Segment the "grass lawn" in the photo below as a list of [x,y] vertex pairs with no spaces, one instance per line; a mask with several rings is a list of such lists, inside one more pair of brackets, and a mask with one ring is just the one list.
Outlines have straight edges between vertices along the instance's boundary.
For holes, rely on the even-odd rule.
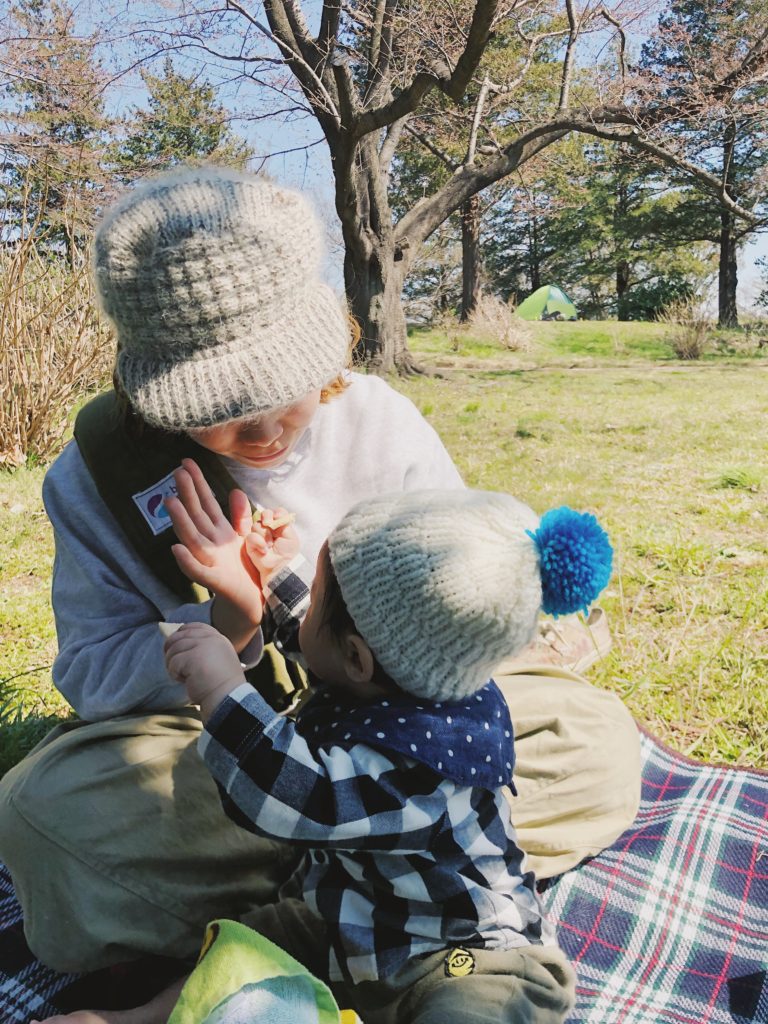
[[424,376],[396,382],[437,428],[470,486],[509,491],[526,499],[538,512],[565,503],[597,513],[610,532],[616,551],[617,572],[604,602],[614,633],[614,651],[589,678],[623,696],[634,715],[672,746],[697,758],[768,768],[768,402],[768,359],[751,356],[712,357],[695,364],[672,360],[660,324],[534,323],[535,339],[529,353],[507,353],[493,345],[459,344],[435,332],[415,332],[410,345],[419,359],[445,377]]
[[[517,354],[461,336],[457,342],[437,331],[415,331],[410,347],[431,374],[391,382],[410,397],[439,431],[470,486],[515,492],[540,512],[563,503],[597,513],[612,535],[617,557],[615,577],[604,601],[614,633],[614,651],[589,677],[622,696],[635,716],[674,748],[701,759],[768,768],[768,384],[768,357],[740,352],[737,335],[729,353],[712,355],[694,364],[673,359],[661,324],[580,323],[535,324],[531,351]],[[38,467],[0,475],[0,717],[14,716],[20,703],[34,718],[66,711],[49,681],[56,643],[47,597],[54,551],[40,496],[43,470]],[[12,728],[4,726],[0,772],[11,751]]]

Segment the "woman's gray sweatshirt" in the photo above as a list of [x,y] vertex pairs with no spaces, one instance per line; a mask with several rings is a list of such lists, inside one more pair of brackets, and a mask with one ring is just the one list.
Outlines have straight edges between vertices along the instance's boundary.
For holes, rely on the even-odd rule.
[[[175,708],[187,704],[185,689],[167,677],[157,621],[210,621],[211,602],[182,605],[134,551],[98,493],[74,441],[69,443],[46,475],[42,494],[54,531],[56,550],[51,591],[60,651],[53,666],[54,683],[83,719],[95,721],[126,713]],[[294,512],[304,555],[312,567],[325,538],[350,507],[370,496],[391,491],[462,487],[461,478],[437,435],[409,401],[378,378],[354,374],[351,387],[339,397],[322,406],[288,461],[272,470],[257,470],[224,459],[226,467],[254,504],[266,507],[284,507]],[[258,658],[259,641],[241,655],[246,663]]]

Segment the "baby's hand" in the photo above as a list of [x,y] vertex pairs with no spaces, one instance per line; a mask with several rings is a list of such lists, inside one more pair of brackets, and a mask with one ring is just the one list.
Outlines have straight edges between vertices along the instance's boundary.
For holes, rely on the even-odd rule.
[[165,640],[164,649],[167,670],[170,676],[186,687],[191,702],[200,705],[203,718],[205,722],[227,695],[245,681],[240,661],[231,643],[220,633],[208,624],[196,622],[185,624]]
[[299,553],[299,538],[292,525],[293,517],[283,509],[268,510],[264,509],[254,515],[254,520],[251,532],[245,539],[245,549],[251,561],[258,572],[263,586],[269,578],[290,562]]
[[181,571],[191,580],[204,586],[216,595],[212,612],[212,621],[240,651],[251,641],[261,622],[263,610],[263,601],[258,574],[245,550],[244,535],[250,527],[250,512],[247,498],[242,491],[236,490],[230,493],[230,512],[233,526],[225,515],[199,468],[193,460],[184,458],[181,468],[174,473],[178,496],[166,498],[165,504],[179,541],[171,549]]

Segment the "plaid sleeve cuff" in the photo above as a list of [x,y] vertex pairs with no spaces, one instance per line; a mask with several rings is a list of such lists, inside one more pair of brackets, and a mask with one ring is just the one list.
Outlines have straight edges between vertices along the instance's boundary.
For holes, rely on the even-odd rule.
[[311,582],[311,567],[302,555],[298,554],[290,562],[271,577],[264,588],[266,600],[276,628],[279,629],[290,620],[300,620],[309,604],[309,582]]
[[258,729],[258,723],[264,727],[278,715],[263,699],[255,688],[249,683],[245,682],[229,693],[209,718],[198,741],[198,751],[203,760],[213,741],[229,749],[233,745],[227,741],[229,722],[233,720],[233,715],[239,716],[239,709],[248,699],[248,709],[254,727],[250,730],[252,736]]
[[267,609],[272,629],[272,641],[281,653],[299,661],[298,628],[309,604],[309,587],[312,577],[312,568],[302,555],[298,554],[290,562],[271,577],[264,589]]

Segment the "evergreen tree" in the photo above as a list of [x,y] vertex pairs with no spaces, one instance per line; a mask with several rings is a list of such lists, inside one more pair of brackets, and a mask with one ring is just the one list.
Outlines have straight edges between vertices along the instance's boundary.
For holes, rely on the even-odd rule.
[[532,165],[494,210],[490,221],[487,264],[494,287],[506,295],[514,293],[521,298],[545,283],[557,283],[571,293],[583,314],[590,316],[615,315],[619,320],[652,319],[665,304],[699,289],[711,272],[705,245],[694,245],[681,229],[681,208],[687,193],[672,188],[656,166],[624,147],[572,138],[550,149],[545,160]]
[[[739,325],[736,300],[738,251],[752,232],[768,217],[768,87],[764,78],[744,76],[744,65],[761,52],[768,29],[768,14],[764,0],[673,0],[659,21],[658,31],[644,47],[641,65],[657,89],[657,105],[668,105],[673,113],[666,123],[666,133],[684,162],[698,162],[708,168],[723,190],[757,218],[752,224],[737,220],[732,210],[719,202],[717,194],[694,194],[688,208],[699,236],[719,246],[719,325],[726,328]],[[697,103],[698,96],[713,78],[728,84],[715,98],[708,96]]]
[[5,218],[10,237],[33,224],[36,232],[54,249],[65,248],[70,257],[87,233],[109,177],[102,158],[111,125],[105,113],[102,96],[106,74],[94,56],[97,37],[81,37],[75,32],[72,7],[58,0],[20,0],[7,11],[6,26],[16,37],[3,88],[3,183],[6,195]]
[[250,147],[230,129],[225,107],[217,101],[215,88],[195,74],[187,76],[175,70],[171,58],[166,56],[161,76],[143,70],[142,78],[148,93],[147,107],[134,109],[127,125],[126,137],[117,148],[116,161],[119,173],[126,178],[183,162],[212,162],[242,168],[252,154]]

